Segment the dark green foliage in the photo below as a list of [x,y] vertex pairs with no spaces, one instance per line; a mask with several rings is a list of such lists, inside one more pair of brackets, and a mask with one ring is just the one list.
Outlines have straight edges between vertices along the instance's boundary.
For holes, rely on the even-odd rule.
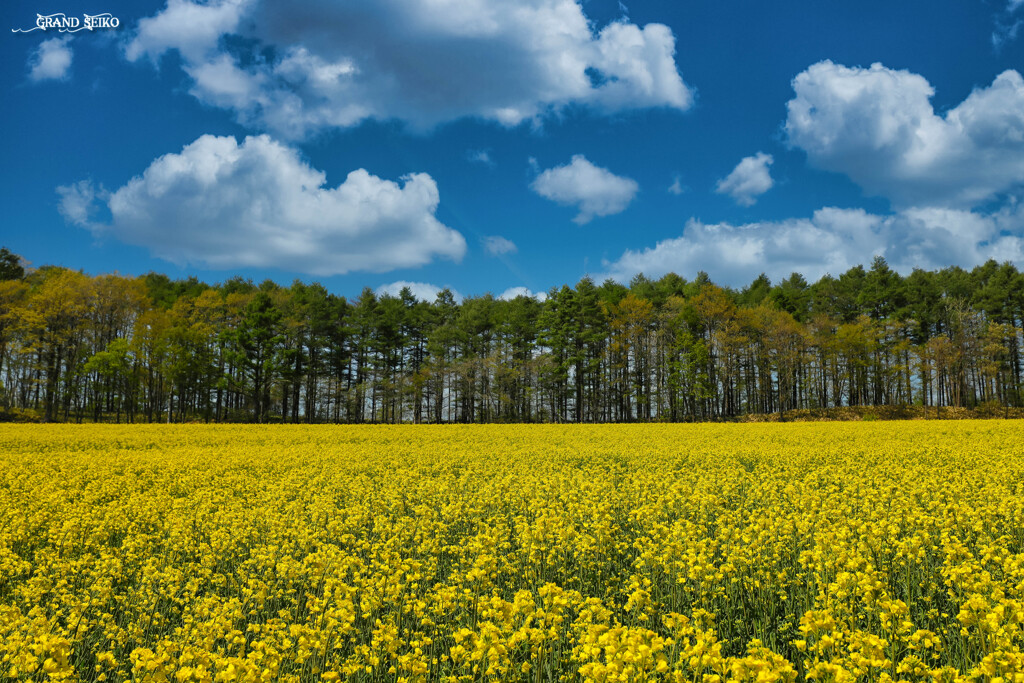
[[990,261],[969,271],[957,267],[899,275],[882,259],[810,283],[798,272],[774,284],[763,274],[738,291],[716,286],[704,271],[691,280],[670,273],[655,281],[639,274],[627,285],[608,280],[598,285],[589,278],[550,290],[545,301],[523,296],[504,302],[488,294],[457,301],[450,290],[440,291],[434,301],[419,301],[408,288],[394,296],[365,289],[353,302],[331,294],[321,284],[296,281],[286,288],[268,280],[257,285],[238,276],[212,287],[193,278],[173,280],[157,272],[133,278],[87,276],[47,265],[25,275],[20,258],[3,248],[0,261],[0,409],[38,411],[44,419],[396,422],[577,422],[730,419],[749,414],[855,406],[982,406],[1006,410],[1023,405],[1024,277],[1012,264]]
[[21,263],[21,257],[11,252],[5,247],[0,248],[0,281],[15,280],[19,280],[23,278],[25,274],[25,270]]

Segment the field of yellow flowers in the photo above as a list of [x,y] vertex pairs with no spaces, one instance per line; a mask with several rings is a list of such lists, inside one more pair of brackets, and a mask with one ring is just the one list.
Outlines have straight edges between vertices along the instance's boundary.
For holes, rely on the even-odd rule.
[[1012,421],[718,425],[373,427],[12,425],[0,427],[0,680],[161,681],[749,681],[958,681],[1022,683],[1024,667],[1024,424]]

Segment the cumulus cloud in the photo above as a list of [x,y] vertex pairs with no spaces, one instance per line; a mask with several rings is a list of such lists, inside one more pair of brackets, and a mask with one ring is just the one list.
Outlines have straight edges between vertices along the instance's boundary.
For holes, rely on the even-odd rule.
[[[414,297],[419,300],[432,303],[444,288],[429,283],[401,280],[379,286],[375,291],[378,296],[387,295],[398,297],[404,288],[408,288]],[[448,288],[457,302],[463,299],[462,295],[456,290]]]
[[[144,172],[110,194],[100,197],[87,183],[59,188],[62,214],[72,222],[127,243],[146,247],[156,256],[177,263],[199,263],[211,268],[270,267],[321,276],[357,271],[379,272],[424,265],[437,257],[460,260],[467,246],[461,234],[440,223],[434,215],[439,202],[439,191],[432,177],[421,172],[405,176],[398,182],[382,179],[361,169],[350,172],[344,182],[333,188],[326,185],[326,175],[303,162],[297,151],[265,136],[247,137],[240,145],[234,138],[204,135],[177,153],[158,157]],[[91,203],[103,200],[112,215],[109,223],[88,222]]]
[[533,292],[529,289],[522,286],[517,287],[512,287],[507,289],[498,296],[498,300],[510,301],[520,296],[524,296],[535,299],[539,302],[545,302],[548,295],[544,292]]
[[188,0],[168,0],[166,7],[155,16],[143,18],[139,22],[132,40],[126,45],[125,55],[132,62],[144,57],[156,62],[168,50],[177,50],[185,61],[196,64],[206,61],[217,51],[221,36],[236,32],[242,18],[249,9],[249,4],[243,0],[216,0],[201,3]]
[[903,271],[908,271],[915,266],[932,269],[953,265],[970,267],[990,259],[1024,265],[1024,217],[1019,210],[1007,208],[994,213],[982,213],[944,208],[928,207],[908,209],[889,220],[890,238],[887,248],[887,258]]
[[65,35],[56,37],[43,41],[31,55],[28,62],[29,70],[29,79],[34,82],[46,80],[66,80],[69,76],[69,72],[73,58],[73,53],[70,46],[71,36]]
[[485,251],[492,256],[496,256],[518,252],[517,246],[512,241],[500,236],[487,236],[482,240]]
[[721,194],[728,194],[739,204],[743,206],[751,206],[756,202],[756,198],[769,190],[774,184],[768,167],[773,163],[773,156],[758,151],[756,155],[743,158],[729,175],[718,181],[715,191]]
[[[597,31],[576,0],[388,0],[372,3],[338,3],[333,0],[312,0],[298,5],[280,0],[171,0],[157,15],[141,20],[124,53],[129,60],[157,60],[170,49],[180,52],[183,68],[193,81],[191,93],[205,103],[234,111],[240,122],[297,139],[327,128],[352,126],[367,118],[403,120],[420,129],[471,115],[511,126],[526,121],[537,121],[569,104],[580,104],[608,113],[650,107],[689,108],[693,95],[679,74],[675,61],[675,37],[667,26],[653,23],[640,27],[623,18]],[[243,39],[224,41],[225,36],[237,36]]]
[[608,170],[594,165],[582,155],[574,155],[569,164],[545,170],[532,182],[531,187],[537,194],[564,205],[576,205],[580,213],[572,220],[581,226],[596,217],[616,214],[624,211],[635,196],[639,188],[638,184],[632,179],[615,175]]
[[787,103],[788,114],[785,126],[790,144],[805,151],[811,164],[820,168],[845,174],[868,192],[889,198],[898,208],[917,205],[965,208],[976,206],[1002,194],[1019,191],[1024,181],[1024,80],[1017,71],[1009,70],[998,75],[990,86],[974,90],[961,104],[939,116],[929,102],[934,90],[922,76],[903,70],[893,70],[876,63],[867,69],[838,65],[826,60],[810,67],[793,79],[795,97]]
[[604,264],[606,272],[595,279],[612,278],[625,283],[638,273],[657,278],[671,271],[689,278],[702,269],[717,282],[741,287],[763,272],[776,281],[796,271],[813,280],[827,273],[837,275],[855,265],[869,263],[875,255],[884,256],[892,267],[905,273],[916,267],[932,269],[955,265],[969,267],[991,258],[1024,264],[1024,217],[1023,212],[1005,209],[990,215],[949,208],[911,209],[891,215],[874,215],[860,209],[826,208],[816,211],[812,217],[734,225],[729,223],[705,224],[691,218],[681,236],[663,240],[646,249],[625,251],[616,261]]
[[667,191],[671,194],[678,196],[686,192],[687,188],[683,185],[682,185],[680,176],[674,176],[672,184],[668,187]]

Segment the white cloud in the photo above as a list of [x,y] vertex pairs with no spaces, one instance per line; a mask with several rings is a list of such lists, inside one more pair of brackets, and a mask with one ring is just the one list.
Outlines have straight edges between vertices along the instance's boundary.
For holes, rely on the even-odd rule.
[[[208,104],[233,110],[241,122],[297,139],[327,128],[352,126],[367,118],[404,120],[419,129],[471,115],[511,126],[526,121],[538,121],[569,104],[580,104],[608,113],[651,107],[689,108],[693,96],[675,66],[675,38],[670,29],[658,23],[640,27],[621,19],[597,32],[576,0],[388,0],[376,3],[339,3],[332,0],[311,0],[298,6],[283,0],[169,0],[166,9],[141,21],[124,54],[131,61],[147,58],[155,62],[168,50],[179,50],[185,71],[193,79],[192,94]],[[224,42],[225,35],[239,35],[245,40]]]
[[887,197],[897,206],[934,205],[970,208],[1005,193],[1018,191],[1024,183],[1024,79],[1013,69],[998,75],[990,86],[974,90],[961,104],[939,116],[929,102],[934,90],[922,76],[903,70],[893,70],[876,63],[868,69],[846,67],[827,61],[813,65],[793,79],[796,97],[787,103],[786,129],[790,143],[806,152],[811,165],[845,174],[870,193]]
[[496,256],[505,254],[516,253],[518,249],[514,242],[503,237],[499,236],[487,236],[482,240],[485,251],[492,256]]
[[132,40],[126,46],[125,55],[132,62],[144,57],[157,61],[167,51],[176,49],[188,63],[197,64],[210,58],[217,50],[221,36],[237,31],[242,16],[250,9],[247,0],[215,0],[205,3],[193,2],[189,0],[168,0],[166,7],[155,16],[141,19]]
[[738,286],[746,284],[763,271],[776,282],[795,271],[814,281],[826,273],[837,275],[858,264],[869,264],[875,255],[884,256],[892,267],[906,274],[915,267],[934,269],[954,265],[970,267],[991,258],[1024,264],[1024,211],[1003,210],[989,215],[962,210],[933,208],[909,210],[886,216],[870,214],[861,209],[826,208],[817,210],[812,217],[734,225],[726,223],[710,225],[691,219],[679,237],[659,241],[654,247],[625,251],[616,261],[605,264],[606,273],[594,279],[609,277],[625,283],[639,272],[655,279],[671,271],[690,278],[703,269],[718,283]]
[[[445,288],[428,283],[401,280],[379,286],[375,291],[378,297],[387,294],[391,296],[398,297],[402,289],[408,288],[415,298],[421,301],[430,302],[434,302],[439,292]],[[448,289],[452,292],[454,299],[458,302],[463,299],[462,295],[456,290],[449,287]]]
[[295,150],[263,136],[248,137],[239,145],[234,138],[204,135],[177,153],[158,157],[144,172],[104,198],[112,216],[109,224],[88,223],[89,208],[81,205],[96,196],[87,184],[60,188],[62,213],[71,221],[89,227],[96,235],[108,235],[127,243],[146,247],[156,256],[177,263],[199,263],[211,268],[269,267],[323,276],[359,271],[379,272],[424,265],[437,257],[460,260],[467,246],[462,235],[439,222],[434,214],[440,200],[437,186],[430,176],[421,172],[404,176],[399,183],[377,177],[362,169],[352,171],[338,187],[327,187],[325,174],[307,165]]
[[990,259],[1002,262],[1009,260],[1021,266],[1024,262],[1021,246],[1024,242],[1024,215],[1012,209],[1005,209],[990,214],[943,208],[914,208],[905,211],[890,219],[889,228],[890,241],[887,247],[887,259],[902,271],[908,271],[915,266],[932,269],[953,265],[970,267]]
[[701,270],[707,271],[716,282],[732,284],[746,283],[764,270],[773,280],[797,271],[811,279],[828,271],[841,273],[867,256],[868,261],[878,249],[877,220],[860,210],[844,210],[828,208],[817,211],[812,219],[795,219],[779,222],[766,222],[735,226],[727,223],[708,225],[691,218],[681,236],[660,241],[653,247],[638,251],[628,250],[616,261],[606,265],[607,275],[595,279],[599,281],[607,277],[626,282],[635,274],[642,272],[649,277],[659,277],[671,271],[690,278]]
[[529,289],[522,286],[507,288],[498,298],[499,300],[510,301],[520,296],[524,296],[535,299],[539,302],[544,302],[547,298],[546,292],[533,292]]
[[69,72],[73,58],[73,53],[69,44],[72,37],[66,35],[52,38],[41,42],[37,50],[33,52],[29,59],[29,79],[35,82],[46,80],[66,80],[69,76]]
[[60,198],[58,209],[61,214],[67,221],[77,225],[86,226],[90,224],[97,208],[97,201],[108,196],[102,188],[97,188],[88,180],[82,180],[67,186],[58,186],[57,191]]
[[1024,0],[1008,0],[1003,16],[995,17],[995,28],[991,35],[991,41],[994,48],[997,53],[1008,43],[1015,41],[1024,20],[1018,19],[1013,16],[1016,11],[1024,5]]
[[991,35],[991,41],[994,49],[997,51],[1001,50],[1005,44],[1015,41],[1019,32],[1021,26],[1024,21],[1017,20],[1006,23],[997,22],[996,28]]
[[488,150],[467,150],[467,160],[473,163],[478,163],[490,167],[494,167],[495,163],[492,159]]
[[737,203],[743,206],[751,206],[756,202],[756,198],[769,190],[774,184],[768,167],[773,163],[773,156],[758,151],[756,155],[743,158],[729,175],[718,181],[715,189],[717,193],[730,195]]
[[682,185],[680,176],[674,176],[672,184],[667,188],[669,193],[677,196],[683,194],[687,191],[686,187]]
[[580,213],[572,220],[578,224],[585,224],[595,217],[616,214],[624,211],[635,196],[639,188],[638,184],[632,179],[615,175],[606,169],[594,165],[582,155],[574,155],[569,164],[545,170],[531,183],[531,188],[539,195],[565,205],[576,205]]

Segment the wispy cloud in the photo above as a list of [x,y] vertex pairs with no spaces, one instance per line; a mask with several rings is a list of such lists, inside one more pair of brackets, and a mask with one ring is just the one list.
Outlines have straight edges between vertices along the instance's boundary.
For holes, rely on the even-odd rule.
[[493,168],[496,164],[491,157],[489,151],[485,149],[471,150],[473,149],[467,151],[466,159],[472,163],[479,164]]
[[487,236],[482,240],[485,251],[490,255],[495,256],[516,253],[518,249],[515,243],[508,239],[500,236]]
[[29,58],[29,79],[34,82],[38,82],[46,80],[66,80],[69,76],[74,54],[70,46],[71,36],[64,35],[56,37],[43,41]]

